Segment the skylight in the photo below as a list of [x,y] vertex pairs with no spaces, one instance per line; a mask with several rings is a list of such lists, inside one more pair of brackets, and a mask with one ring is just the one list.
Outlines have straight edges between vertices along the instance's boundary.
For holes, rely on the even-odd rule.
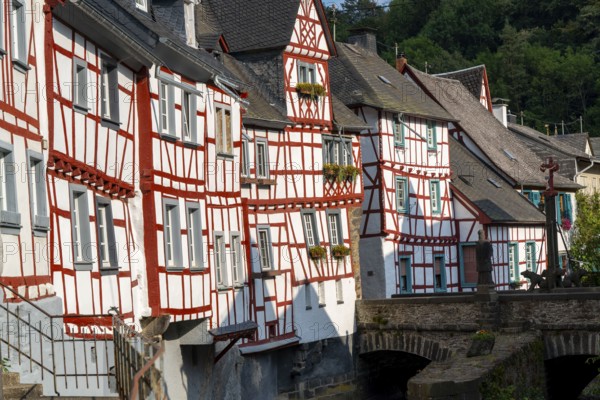
[[136,6],[136,8],[141,10],[145,12],[149,11],[148,10],[147,4],[147,0],[135,0]]
[[496,187],[499,188],[503,187],[501,185],[501,184],[494,179],[492,178],[488,178],[488,181]]
[[381,75],[378,75],[378,78],[383,82],[389,85],[392,85],[392,83],[385,77]]
[[512,161],[517,160],[517,158],[509,151],[505,149],[503,150],[506,156]]

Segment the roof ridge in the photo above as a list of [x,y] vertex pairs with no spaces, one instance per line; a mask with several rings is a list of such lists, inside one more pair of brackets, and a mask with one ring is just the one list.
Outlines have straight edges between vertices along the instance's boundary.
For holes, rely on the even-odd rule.
[[464,72],[472,70],[483,67],[484,68],[486,68],[485,64],[480,64],[478,65],[458,70],[445,72],[437,74],[433,74],[433,76],[439,76],[453,74]]

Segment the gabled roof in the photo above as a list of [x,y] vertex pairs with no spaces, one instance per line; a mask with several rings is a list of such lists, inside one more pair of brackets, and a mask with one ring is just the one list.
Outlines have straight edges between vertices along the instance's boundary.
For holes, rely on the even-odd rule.
[[541,224],[545,223],[545,217],[534,205],[512,188],[513,187],[499,175],[487,167],[468,150],[451,136],[449,145],[450,151],[451,168],[453,172],[452,187],[457,190],[495,223],[510,223],[521,224],[525,223],[536,224]]
[[569,145],[569,146],[578,150],[584,153],[589,150],[588,145],[588,141],[589,137],[587,133],[579,133],[577,134],[573,134],[559,135],[555,136],[555,139],[562,143]]
[[[539,168],[543,161],[527,148],[520,143],[513,133],[506,128],[457,80],[442,78],[426,74],[408,65],[404,70],[421,83],[428,93],[455,118],[459,120],[458,124],[466,134],[491,162],[496,167],[512,180],[514,186],[521,185],[542,188],[546,187],[545,175]],[[581,186],[561,176],[555,176],[555,187],[563,189],[579,189]]]
[[371,127],[344,105],[344,103],[333,94],[331,94],[332,107],[333,113],[333,123],[338,129],[343,130],[357,132],[371,128]]
[[329,64],[331,87],[334,94],[344,101],[347,106],[356,106],[363,105],[398,113],[404,113],[416,116],[441,120],[454,120],[454,118],[393,67],[379,57],[359,46],[343,43],[337,43],[338,57],[330,59]]
[[[217,31],[222,32],[231,53],[265,50],[277,48],[284,48],[289,44],[293,31],[301,0],[288,0],[275,2],[260,0],[202,0],[210,9],[212,29]],[[324,28],[332,55],[335,53],[335,47],[330,35],[324,10],[320,0],[314,0],[319,17]],[[218,24],[218,28],[214,25]]]
[[592,148],[593,155],[596,157],[600,157],[600,137],[593,137],[589,138],[591,148]]
[[460,81],[475,98],[479,99],[481,95],[482,83],[484,78],[485,70],[485,65],[480,65],[460,70],[436,74],[434,76],[445,78],[452,79]]
[[589,159],[590,157],[586,152],[572,146],[568,142],[566,143],[562,138],[568,135],[552,136],[548,136],[532,128],[522,125],[509,123],[508,128],[519,135],[530,139],[547,147],[553,151],[560,153],[559,155],[569,156]]

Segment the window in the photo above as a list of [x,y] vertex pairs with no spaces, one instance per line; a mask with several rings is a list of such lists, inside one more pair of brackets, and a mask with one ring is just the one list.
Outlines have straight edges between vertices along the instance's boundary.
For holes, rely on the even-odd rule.
[[187,142],[196,143],[197,139],[196,125],[197,115],[196,96],[190,92],[182,91],[182,132],[183,140]]
[[217,287],[223,287],[227,286],[226,261],[225,237],[222,232],[216,232],[215,235],[214,246],[215,268]]
[[298,62],[298,83],[316,83],[316,74],[315,65],[313,64],[302,62]]
[[187,215],[188,260],[190,269],[202,269],[203,267],[202,230],[201,217],[200,212],[201,214],[200,208],[198,203],[187,203],[186,207]]
[[240,173],[242,177],[249,177],[250,173],[249,149],[249,141],[245,136],[242,140],[242,144],[241,165],[241,169]]
[[445,292],[446,290],[445,264],[444,255],[434,255],[434,288],[436,292]]
[[305,299],[306,309],[308,310],[312,309],[312,300],[311,285],[307,283],[307,284],[304,285],[305,295]]
[[[159,122],[159,133],[166,135],[176,136],[175,127],[175,120],[174,115],[175,111],[174,98],[174,86],[163,81],[159,81],[159,113],[160,117]],[[182,114],[186,114],[185,113],[182,109]]]
[[181,229],[180,222],[179,205],[177,200],[163,199],[163,226],[165,254],[165,264],[166,268],[183,268],[181,237]]
[[407,213],[409,209],[408,183],[406,178],[396,177],[396,208],[399,213]]
[[399,292],[402,293],[412,293],[412,281],[411,260],[410,256],[404,256],[399,258],[398,266]]
[[428,121],[427,124],[427,132],[426,136],[427,140],[427,144],[428,150],[435,150],[437,147],[437,125],[435,121]]
[[147,5],[147,0],[135,0],[136,8],[145,12],[149,11],[148,10]]
[[104,56],[103,55],[101,63],[101,83],[100,87],[101,91],[101,117],[105,120],[118,123],[119,119],[119,104],[118,73],[118,69],[115,61]]
[[72,237],[73,261],[76,269],[82,269],[91,270],[93,260],[90,230],[89,210],[88,205],[87,190],[84,186],[78,185],[70,185],[70,192],[71,221]]
[[45,167],[42,154],[31,152],[33,151],[28,150],[28,168],[30,199],[30,205],[33,230],[43,231],[43,236],[49,229],[49,220],[46,201],[45,172]]
[[536,253],[535,242],[527,242],[526,245],[526,269],[529,271],[533,271],[535,272],[537,270],[536,265]]
[[476,243],[461,243],[459,251],[460,253],[461,283],[463,287],[473,287],[477,285],[478,279],[477,265],[476,250]]
[[268,322],[264,325],[266,325],[267,333],[268,338],[273,338],[277,336],[277,321],[271,321],[273,322]]
[[520,280],[519,273],[518,247],[517,243],[508,243],[508,256],[509,276],[510,282]]
[[96,216],[98,252],[101,268],[118,268],[118,259],[113,217],[111,204],[111,200],[101,197],[96,197]]
[[324,307],[326,305],[325,290],[325,282],[319,282],[318,285],[318,297],[319,305],[320,307]]
[[405,136],[405,127],[399,116],[395,116],[393,120],[393,126],[394,142],[395,146],[399,147],[403,147],[404,146]]
[[337,303],[339,304],[344,303],[343,290],[343,283],[341,279],[336,281],[336,295]]
[[14,62],[20,63],[22,67],[27,68],[27,48],[25,2],[22,0],[12,0],[11,21],[12,47],[12,56]]
[[87,89],[88,85],[87,80],[87,63],[83,60],[74,57],[73,62],[73,76],[72,99],[74,107],[84,111],[88,111],[87,93]]
[[529,201],[535,205],[537,207],[539,207],[541,202],[542,202],[541,199],[540,192],[536,191],[523,190],[522,194],[527,197]]
[[262,270],[269,270],[273,268],[272,251],[272,247],[269,227],[258,227],[258,246],[260,263]]
[[266,140],[257,139],[256,144],[256,170],[257,178],[269,178],[269,173],[268,150],[268,145]]
[[557,201],[556,207],[557,217],[557,221],[560,225],[563,218],[569,219],[572,223],[572,215],[571,198],[570,194],[561,193],[556,197]]
[[244,283],[244,279],[242,266],[241,247],[241,237],[239,233],[232,233],[230,241],[231,263],[232,277],[232,281],[234,285],[239,286]]
[[233,154],[232,134],[231,111],[227,109],[220,107],[216,107],[215,116],[215,121],[216,143],[217,152],[223,154]]
[[320,243],[317,230],[316,229],[316,216],[314,211],[302,211],[301,215],[304,229],[305,239],[308,248],[316,246]]
[[329,233],[330,243],[331,247],[343,244],[343,232],[341,226],[341,217],[339,211],[327,211],[327,221]]
[[440,214],[441,212],[440,193],[440,188],[439,181],[430,181],[430,192],[431,210],[432,214]]
[[13,154],[13,145],[5,143],[0,143],[0,227],[2,227],[2,233],[7,233],[18,234],[21,226],[20,214],[18,212],[18,208],[16,188],[16,179],[17,167],[14,161]]
[[352,144],[352,139],[344,137],[337,137],[323,136],[323,160],[324,164],[353,165]]

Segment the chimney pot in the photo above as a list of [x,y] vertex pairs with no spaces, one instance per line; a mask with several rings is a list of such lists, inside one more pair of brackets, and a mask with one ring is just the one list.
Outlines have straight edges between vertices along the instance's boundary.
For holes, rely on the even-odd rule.
[[360,28],[354,28],[350,30],[351,34],[348,38],[348,43],[359,46],[366,50],[376,54],[377,52],[377,43],[376,34],[377,30],[372,28],[364,27]]
[[400,53],[399,57],[397,58],[396,59],[396,69],[400,72],[402,73],[408,61],[406,57],[405,58],[405,53]]

